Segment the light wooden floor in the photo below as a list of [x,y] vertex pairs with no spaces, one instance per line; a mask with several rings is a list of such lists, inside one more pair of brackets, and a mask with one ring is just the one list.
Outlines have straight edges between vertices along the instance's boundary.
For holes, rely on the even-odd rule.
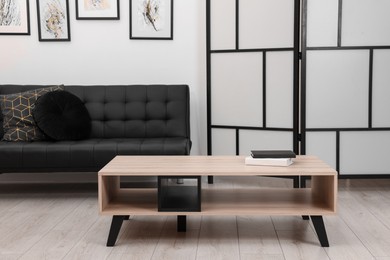
[[[6,182],[4,177],[0,176],[0,259],[172,259],[316,259],[374,259],[381,260],[390,259],[390,180],[339,180],[338,215],[324,218],[330,244],[330,248],[321,248],[311,223],[298,217],[239,216],[219,217],[187,217],[187,233],[176,233],[176,217],[146,217],[138,216],[124,222],[115,247],[110,248],[105,246],[110,224],[112,218],[98,215],[96,183],[70,183],[24,184]],[[235,187],[244,186],[292,186],[291,180],[259,177],[237,179],[218,177],[214,185]]]

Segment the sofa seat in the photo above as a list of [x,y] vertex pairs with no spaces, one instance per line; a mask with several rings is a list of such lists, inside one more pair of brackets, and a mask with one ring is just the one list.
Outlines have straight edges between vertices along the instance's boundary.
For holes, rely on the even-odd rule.
[[57,172],[62,171],[66,172],[85,171],[97,172],[114,157],[117,155],[188,155],[191,147],[191,143],[188,138],[182,137],[170,137],[166,138],[114,138],[90,139],[78,141],[42,142],[10,142],[0,141],[0,164],[5,172]]

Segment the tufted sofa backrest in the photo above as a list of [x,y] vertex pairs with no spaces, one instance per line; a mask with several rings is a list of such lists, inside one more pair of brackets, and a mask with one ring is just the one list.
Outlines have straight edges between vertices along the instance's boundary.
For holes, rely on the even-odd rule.
[[[92,121],[92,127],[91,138],[143,138],[166,137],[190,137],[189,98],[189,89],[187,85],[115,85],[105,86],[99,85],[89,86],[74,85],[70,86],[64,86],[64,89],[78,96],[84,103],[90,114]],[[20,92],[32,89],[40,88],[47,86],[27,85],[0,85],[0,95]],[[1,112],[0,115],[0,139],[3,134],[3,120]]]

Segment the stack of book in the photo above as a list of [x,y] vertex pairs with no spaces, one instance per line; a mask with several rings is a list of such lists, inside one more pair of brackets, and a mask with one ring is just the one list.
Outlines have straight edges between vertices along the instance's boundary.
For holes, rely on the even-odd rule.
[[252,165],[275,166],[288,166],[292,164],[293,162],[292,158],[295,158],[296,156],[294,152],[290,150],[252,150],[251,152],[251,156],[245,158],[245,164],[248,165]]

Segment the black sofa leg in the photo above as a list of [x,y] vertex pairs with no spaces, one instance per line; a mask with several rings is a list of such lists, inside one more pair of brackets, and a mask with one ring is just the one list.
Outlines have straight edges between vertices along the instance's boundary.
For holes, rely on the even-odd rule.
[[123,220],[129,219],[129,216],[120,216],[114,215],[112,219],[112,221],[110,229],[108,238],[106,246],[111,247],[115,245],[117,238],[123,222]]
[[322,216],[310,216],[317,234],[319,240],[322,247],[329,247],[329,244],[325,227]]
[[212,176],[208,176],[208,182],[209,184],[213,184],[214,182],[214,177]]
[[184,215],[178,215],[177,218],[177,232],[186,232],[186,216]]

